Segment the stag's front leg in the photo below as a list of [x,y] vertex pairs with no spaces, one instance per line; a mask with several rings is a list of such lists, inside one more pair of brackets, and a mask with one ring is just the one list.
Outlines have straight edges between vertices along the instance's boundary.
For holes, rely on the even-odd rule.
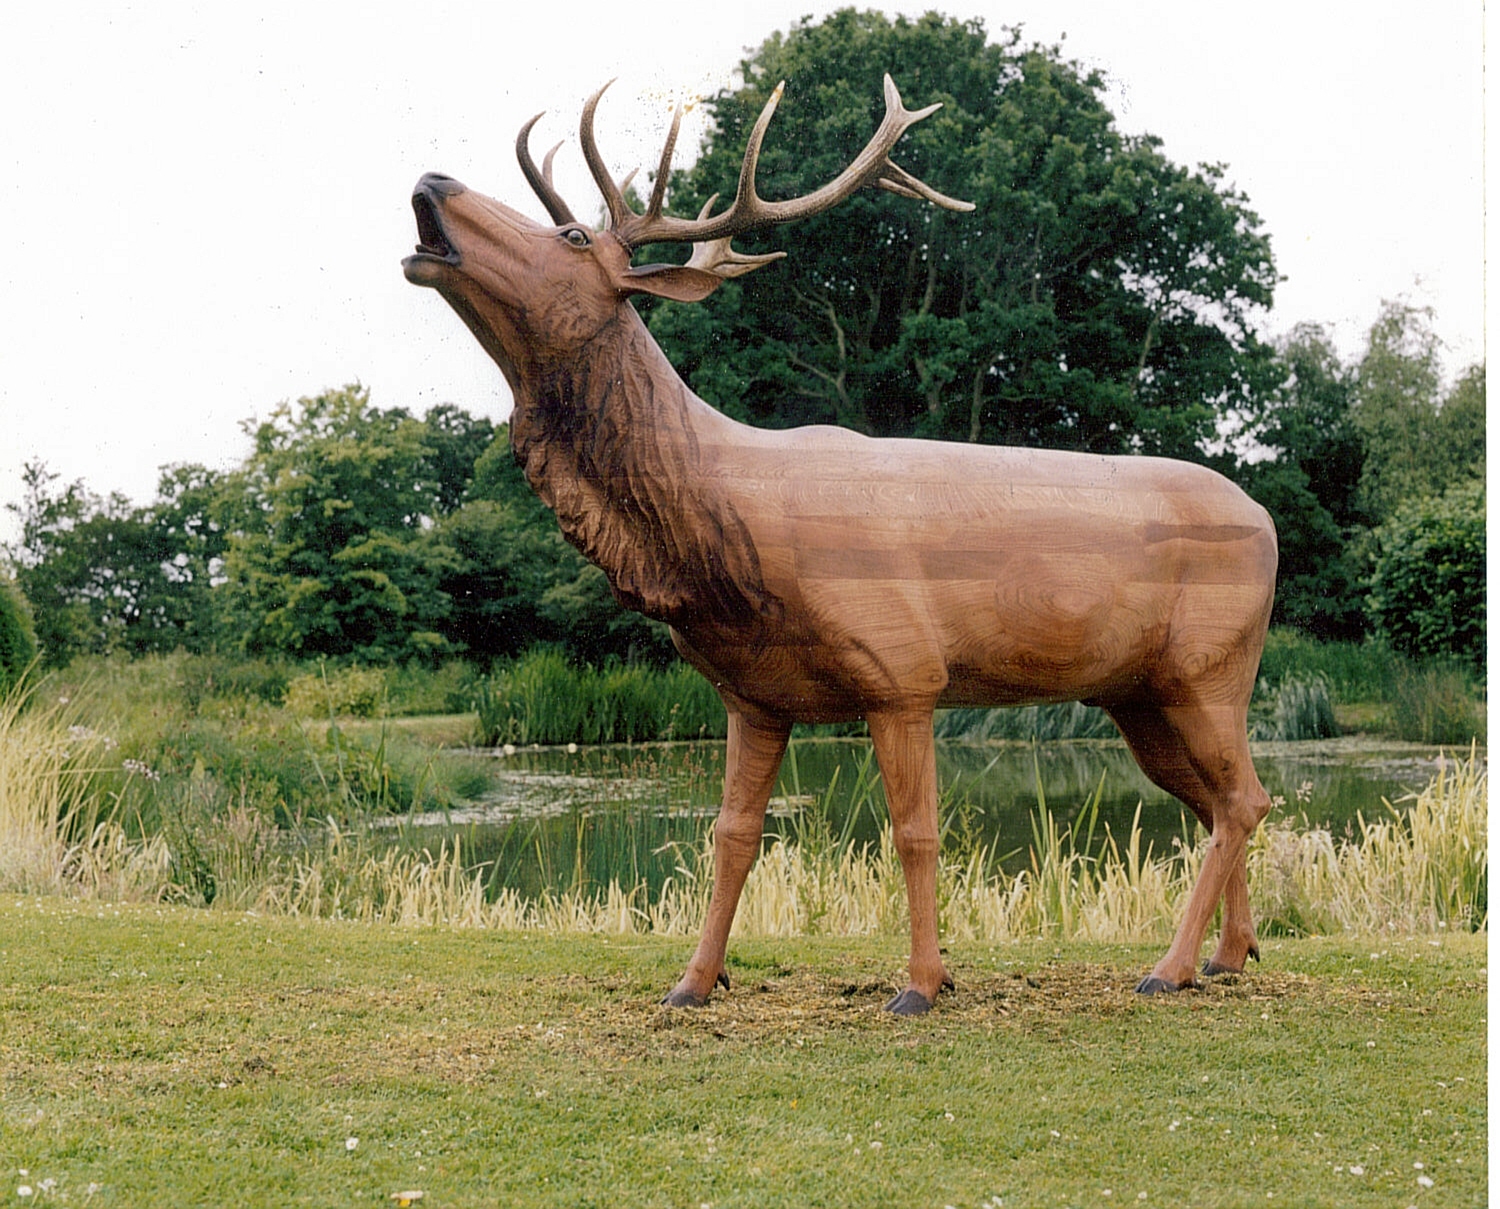
[[938,937],[936,882],[939,841],[936,764],[931,711],[869,715],[868,723],[884,785],[895,840],[907,886],[911,933],[908,986],[885,1007],[897,1015],[916,1015],[930,1010],[942,988],[953,985],[941,959]]
[[715,872],[710,902],[699,944],[682,978],[662,1001],[673,1007],[702,1006],[717,983],[729,988],[724,962],[731,925],[748,871],[759,853],[767,805],[786,748],[790,725],[741,712],[729,705],[724,795],[714,830]]

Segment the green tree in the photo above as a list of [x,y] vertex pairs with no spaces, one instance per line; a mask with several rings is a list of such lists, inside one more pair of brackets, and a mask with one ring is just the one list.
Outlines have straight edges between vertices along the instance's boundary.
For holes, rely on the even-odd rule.
[[192,644],[197,635],[184,624],[188,618],[206,616],[207,576],[192,579],[170,526],[151,507],[139,508],[119,493],[98,497],[78,481],[59,487],[56,475],[39,463],[29,463],[23,469],[24,501],[11,507],[21,520],[21,541],[8,551],[19,585],[33,609],[37,642],[47,665],[64,665],[74,654],[120,651],[134,655]]
[[451,603],[439,584],[456,562],[451,549],[435,537],[434,521],[443,503],[442,477],[432,473],[432,450],[424,425],[403,409],[373,409],[366,388],[351,386],[278,407],[267,420],[250,428],[254,449],[244,465],[225,479],[225,493],[232,501],[223,564],[225,613],[248,651],[279,651],[298,658],[325,656],[384,662],[433,657],[451,648],[441,631]]
[[1486,564],[1485,490],[1482,480],[1472,479],[1449,488],[1440,496],[1423,496],[1397,506],[1390,518],[1375,531],[1376,553],[1367,606],[1376,631],[1400,651],[1415,658],[1454,657],[1481,671],[1486,661]]
[[771,426],[830,421],[877,435],[916,435],[1117,452],[1135,450],[1200,458],[1217,416],[1253,393],[1262,356],[1249,321],[1270,299],[1276,272],[1258,219],[1216,166],[1186,170],[1167,161],[1156,139],[1124,137],[1102,101],[1103,78],[1008,30],[998,44],[988,42],[983,25],[927,15],[915,21],[845,10],[769,38],[742,66],[743,86],[710,99],[714,122],[698,162],[672,182],[673,208],[691,214],[713,193],[732,197],[748,130],[779,79],[788,85],[760,159],[760,193],[771,198],[807,194],[833,177],[863,145],[880,120],[881,74],[888,69],[913,107],[941,100],[944,108],[912,129],[895,153],[902,166],[943,193],[973,201],[977,212],[961,216],[869,189],[825,215],[739,241],[747,253],[786,249],[788,259],[728,285],[700,306],[656,305],[650,326],[698,394],[733,415]]
[[1456,483],[1483,473],[1485,433],[1485,374],[1483,366],[1471,366],[1450,390],[1444,390],[1440,340],[1433,329],[1432,309],[1387,299],[1371,329],[1357,371],[1354,417],[1367,449],[1359,490],[1361,505],[1377,521],[1391,516],[1402,503],[1422,497],[1440,495]]
[[665,628],[623,608],[612,597],[605,576],[565,541],[552,515],[531,490],[510,451],[507,429],[503,425],[476,464],[464,504],[441,522],[439,535],[457,555],[457,562],[442,584],[453,603],[447,631],[469,652],[480,657],[513,656],[541,642],[563,646],[574,658],[597,662],[610,658],[665,660],[671,652]]
[[1357,503],[1365,455],[1363,439],[1352,417],[1354,374],[1342,363],[1327,333],[1318,325],[1299,325],[1275,346],[1276,361],[1282,381],[1277,389],[1266,392],[1245,433],[1256,450],[1256,459],[1239,468],[1236,478],[1272,515],[1277,527],[1280,553],[1274,623],[1294,626],[1325,640],[1358,639],[1366,628],[1357,555],[1350,545],[1369,520]]
[[445,403],[432,407],[423,418],[423,442],[427,451],[419,466],[420,472],[429,483],[438,515],[446,515],[460,507],[473,478],[476,464],[494,440],[495,427],[488,419],[471,415],[455,405]]
[[23,677],[34,661],[37,651],[34,629],[29,605],[15,580],[0,570],[0,697],[4,696]]

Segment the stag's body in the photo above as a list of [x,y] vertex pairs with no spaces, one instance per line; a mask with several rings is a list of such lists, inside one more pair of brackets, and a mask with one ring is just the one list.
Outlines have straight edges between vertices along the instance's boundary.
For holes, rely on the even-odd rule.
[[[1224,931],[1209,970],[1238,970],[1256,949],[1244,873],[1244,845],[1270,803],[1250,764],[1245,719],[1271,605],[1277,551],[1267,514],[1218,474],[1171,460],[873,439],[832,427],[763,432],[734,422],[696,398],[672,368],[623,295],[638,288],[679,298],[701,296],[703,268],[630,270],[628,245],[604,232],[583,245],[566,222],[547,230],[445,178],[426,178],[417,192],[425,252],[407,263],[411,279],[440,288],[504,369],[515,393],[512,450],[569,539],[605,572],[621,602],[670,624],[678,650],[720,690],[730,715],[725,795],[716,829],[716,879],[702,941],[668,1003],[699,1004],[723,978],[727,939],[741,888],[759,847],[765,810],[793,722],[867,719],[883,776],[912,911],[911,985],[889,1005],[898,1012],[925,1011],[948,980],[938,949],[935,884],[938,830],[932,715],[939,706],[1086,700],[1109,710],[1148,776],[1188,804],[1214,835],[1208,858],[1176,940],[1141,989],[1173,989],[1193,983],[1198,952],[1218,901],[1225,901]],[[568,289],[545,295],[525,282],[540,262],[547,285],[566,272]],[[490,243],[470,249],[466,229],[483,230]]]

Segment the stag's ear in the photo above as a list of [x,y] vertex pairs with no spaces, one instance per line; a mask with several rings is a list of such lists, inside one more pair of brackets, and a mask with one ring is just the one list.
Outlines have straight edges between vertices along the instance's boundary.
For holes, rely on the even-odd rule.
[[654,264],[629,268],[621,277],[620,285],[628,293],[644,293],[670,300],[689,303],[701,301],[715,291],[725,278],[715,273],[686,265]]

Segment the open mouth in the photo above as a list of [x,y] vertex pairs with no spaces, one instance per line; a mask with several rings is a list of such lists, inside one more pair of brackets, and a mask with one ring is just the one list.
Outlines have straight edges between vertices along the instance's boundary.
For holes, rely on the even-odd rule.
[[426,191],[420,189],[413,194],[412,203],[416,217],[419,239],[415,249],[417,255],[439,259],[454,263],[458,260],[457,252],[444,232],[436,204]]

